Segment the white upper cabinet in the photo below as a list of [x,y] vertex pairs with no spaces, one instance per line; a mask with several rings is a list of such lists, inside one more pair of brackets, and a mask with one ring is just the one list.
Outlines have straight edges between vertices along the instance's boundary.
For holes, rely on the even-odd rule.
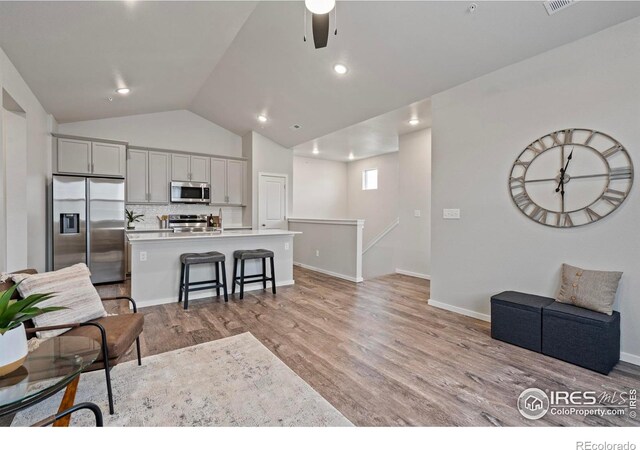
[[190,156],[181,154],[172,154],[172,175],[171,179],[174,181],[190,181]]
[[244,203],[245,170],[246,165],[245,161],[229,160],[227,162],[227,203],[234,205],[243,205]]
[[172,181],[179,181],[209,183],[209,158],[203,156],[180,154],[172,154]]
[[148,200],[152,203],[169,203],[169,185],[171,177],[170,168],[170,155],[166,153],[149,151],[148,156]]
[[126,173],[126,147],[122,144],[112,143],[94,142],[87,140],[61,138],[57,138],[57,166],[56,173],[64,173],[83,174],[92,175],[124,177]]
[[211,204],[226,204],[227,192],[227,159],[211,158]]
[[129,149],[128,153],[127,166],[126,186],[127,192],[127,202],[134,203],[146,203],[148,198],[148,151]]
[[62,173],[72,173],[91,174],[91,142],[89,141],[61,138],[57,138],[57,172]]
[[211,158],[211,187],[212,191],[211,200],[211,204],[238,205],[245,205],[244,193],[246,161],[224,159],[220,158]]
[[92,142],[92,174],[96,175],[115,176],[125,176],[126,172],[126,150],[125,145],[108,143]]
[[209,157],[198,156],[192,155],[190,159],[191,174],[190,181],[196,182],[207,183],[209,182]]

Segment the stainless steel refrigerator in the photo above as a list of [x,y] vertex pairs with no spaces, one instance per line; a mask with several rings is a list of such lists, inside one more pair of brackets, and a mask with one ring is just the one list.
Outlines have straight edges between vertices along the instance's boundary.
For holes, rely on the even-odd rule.
[[52,194],[51,240],[52,250],[51,254],[53,271],[81,262],[86,263],[92,273],[92,283],[119,282],[125,280],[125,221],[124,217],[125,203],[125,183],[123,179],[84,177],[53,175]]

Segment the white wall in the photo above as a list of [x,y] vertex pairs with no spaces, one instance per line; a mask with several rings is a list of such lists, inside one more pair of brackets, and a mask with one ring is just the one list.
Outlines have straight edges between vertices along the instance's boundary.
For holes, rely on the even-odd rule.
[[58,132],[62,134],[125,141],[132,145],[138,146],[226,156],[241,156],[241,137],[187,110],[171,111],[61,124],[58,127]]
[[[431,211],[431,129],[425,129],[403,135],[399,139],[399,222],[396,257],[396,268],[399,272],[429,278],[431,271],[430,227]],[[420,213],[420,217],[414,217],[417,209]]]
[[292,217],[329,219],[338,218],[344,218],[348,217],[347,202],[347,163],[341,162],[293,156],[293,208]]
[[252,227],[258,229],[258,177],[260,172],[267,173],[283,174],[288,176],[287,197],[287,205],[288,217],[293,207],[293,191],[292,187],[293,173],[293,154],[292,150],[284,147],[255,132],[251,132],[251,138],[247,140],[247,145],[251,145],[251,182],[252,202],[251,206],[252,210]]
[[[576,229],[554,229],[537,224],[523,216],[512,203],[508,189],[508,178],[512,164],[520,152],[533,140],[552,131],[570,127],[592,128],[610,134],[625,145],[636,164],[640,164],[640,29],[640,19],[635,19],[505,68],[434,96],[432,100],[433,123],[432,300],[476,314],[487,315],[490,311],[490,296],[503,290],[511,289],[554,297],[558,286],[560,267],[564,262],[590,269],[619,270],[624,272],[615,307],[622,315],[622,357],[640,364],[640,300],[640,239],[638,232],[640,205],[637,179],[628,200],[612,215],[596,223]],[[442,208],[461,208],[461,220],[442,220]]]
[[[27,265],[41,271],[45,271],[46,259],[47,225],[46,190],[51,172],[51,152],[52,140],[50,134],[55,123],[44,109],[4,52],[0,48],[0,88],[4,89],[20,106],[25,111],[26,125],[27,176],[20,185],[6,184],[6,177],[0,177],[0,182],[5,183],[4,190],[4,196],[8,198],[17,195],[19,190],[25,191],[27,200],[21,215],[26,213],[27,221],[28,240],[27,247]],[[5,158],[4,137],[0,141],[2,148],[0,152]],[[4,209],[0,211],[1,217],[6,221],[7,213]],[[3,164],[0,171],[6,170],[7,166],[3,158]],[[4,231],[6,240],[6,227]]]

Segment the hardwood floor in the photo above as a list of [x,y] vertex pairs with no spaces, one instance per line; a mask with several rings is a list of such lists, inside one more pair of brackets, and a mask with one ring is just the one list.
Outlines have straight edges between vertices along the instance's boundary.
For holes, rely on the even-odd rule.
[[[428,306],[429,282],[402,275],[388,275],[356,284],[295,267],[295,285],[278,289],[276,297],[268,291],[250,291],[242,301],[233,296],[227,305],[220,299],[190,301],[190,310],[184,311],[178,303],[144,308],[145,324],[142,342],[143,357],[230,336],[249,331],[357,426],[423,425],[434,426],[464,426],[617,425],[636,426],[640,423],[627,417],[548,416],[538,421],[525,420],[516,409],[517,397],[526,388],[609,391],[636,389],[640,386],[640,367],[621,362],[608,377],[491,339],[489,323]],[[106,296],[128,292],[128,285],[101,286],[101,295]]]

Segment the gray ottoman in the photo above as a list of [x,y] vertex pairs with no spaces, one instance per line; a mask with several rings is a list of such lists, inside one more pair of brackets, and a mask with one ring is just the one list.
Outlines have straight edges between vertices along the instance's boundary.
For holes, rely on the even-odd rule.
[[554,303],[554,299],[512,291],[506,291],[491,297],[491,332],[492,338],[538,352],[542,352],[542,309]]
[[620,314],[615,310],[611,316],[567,304],[556,302],[543,309],[543,345],[542,352],[546,355],[607,375],[619,361],[620,353]]

